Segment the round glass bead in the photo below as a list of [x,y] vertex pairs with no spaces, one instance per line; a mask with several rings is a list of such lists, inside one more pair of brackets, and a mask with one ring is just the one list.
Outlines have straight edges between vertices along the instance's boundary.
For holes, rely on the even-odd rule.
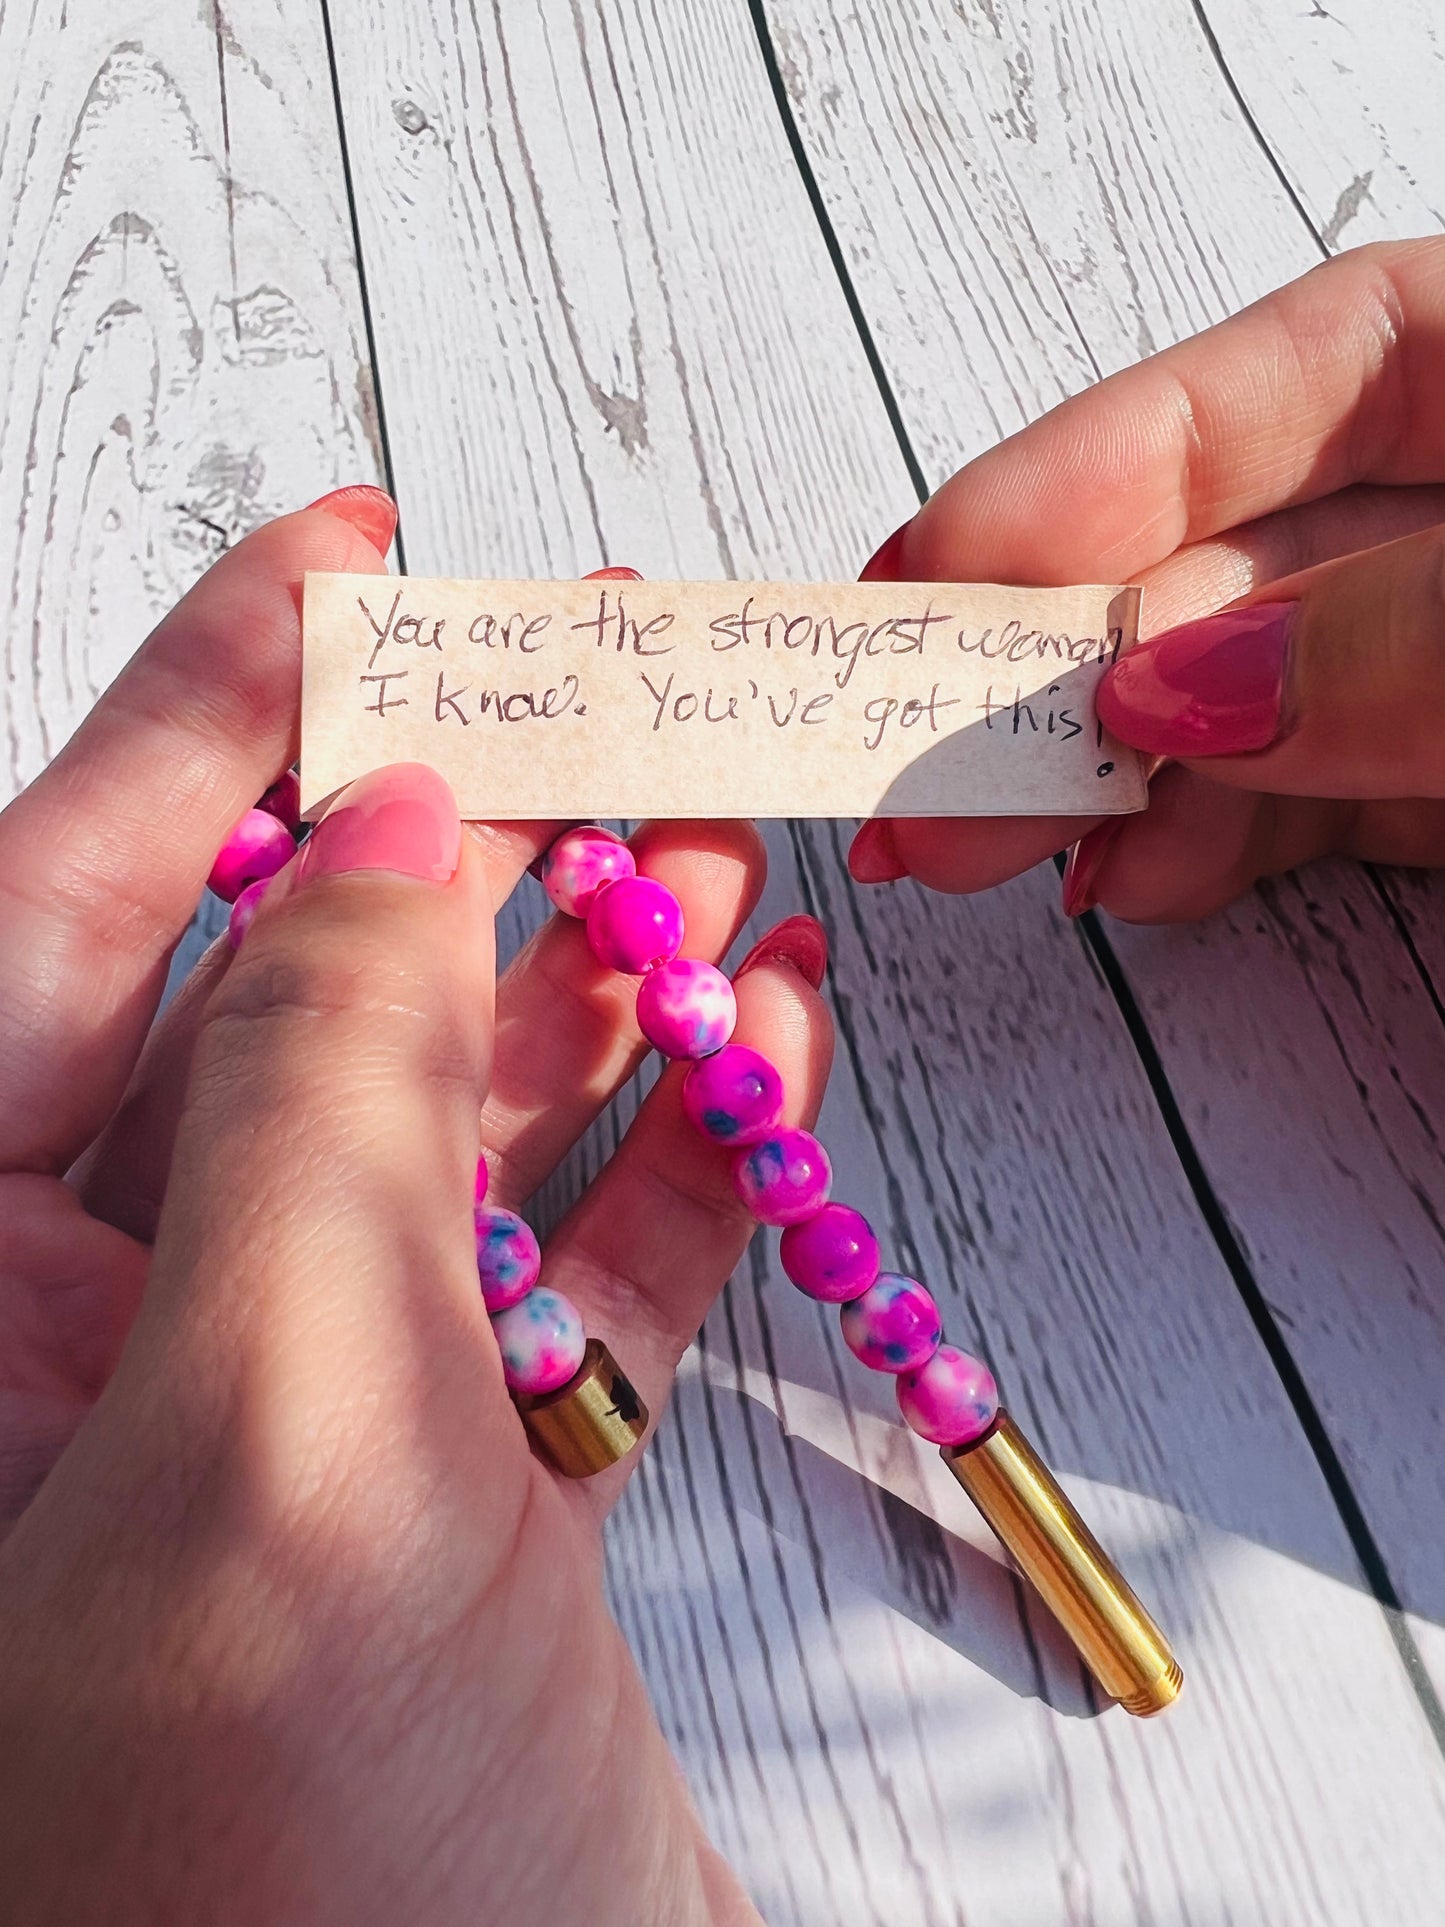
[[896,1382],[898,1403],[905,1422],[920,1436],[939,1445],[966,1444],[984,1435],[998,1413],[998,1392],[992,1374],[982,1362],[950,1344],[941,1344],[921,1368],[901,1374]]
[[631,851],[619,836],[599,826],[585,825],[563,832],[542,856],[539,876],[550,899],[561,913],[585,919],[598,893],[612,883],[634,876],[636,867]]
[[232,830],[216,859],[208,879],[208,887],[225,902],[233,902],[249,884],[274,875],[295,855],[295,843],[288,829],[275,816],[260,808],[252,808]]
[[489,1188],[489,1172],[484,1156],[480,1156],[477,1164],[474,1191],[474,1206],[479,1207],[484,1204]]
[[583,1362],[587,1339],[580,1314],[563,1294],[540,1286],[492,1318],[492,1327],[500,1346],[506,1383],[514,1392],[537,1395],[557,1390],[572,1378]]
[[299,777],[295,771],[288,769],[276,782],[269,786],[257,803],[257,808],[273,816],[294,834],[300,827],[300,790]]
[[638,989],[637,1016],[640,1029],[652,1045],[672,1059],[701,1058],[718,1051],[731,1037],[736,1021],[737,1008],[733,987],[724,973],[708,962],[677,958],[649,972]]
[[780,1073],[762,1054],[745,1045],[731,1044],[693,1065],[685,1079],[682,1092],[683,1109],[691,1124],[704,1136],[723,1145],[750,1145],[767,1136],[781,1120],[784,1093]]
[[780,1242],[780,1259],[789,1278],[803,1293],[821,1302],[840,1303],[852,1300],[867,1292],[879,1275],[880,1247],[871,1226],[861,1213],[841,1203],[827,1203],[812,1215],[787,1227]]
[[477,1263],[483,1299],[488,1312],[501,1312],[521,1300],[536,1282],[541,1270],[541,1253],[534,1231],[516,1213],[479,1203],[474,1209]]
[[654,880],[633,875],[610,884],[595,896],[587,913],[587,939],[595,955],[605,965],[624,974],[642,975],[675,957],[681,947],[684,934],[683,911],[674,893]]
[[237,895],[231,908],[227,932],[230,945],[233,950],[238,950],[272,881],[271,877],[263,877],[248,885]]
[[924,1286],[907,1275],[884,1271],[866,1292],[841,1307],[840,1320],[843,1338],[854,1355],[866,1366],[880,1372],[899,1373],[921,1369],[938,1349],[941,1336],[941,1320],[935,1300]]
[[823,1145],[808,1132],[796,1129],[769,1135],[738,1155],[733,1168],[734,1187],[745,1206],[764,1224],[789,1226],[816,1213],[826,1200],[831,1183],[831,1166]]

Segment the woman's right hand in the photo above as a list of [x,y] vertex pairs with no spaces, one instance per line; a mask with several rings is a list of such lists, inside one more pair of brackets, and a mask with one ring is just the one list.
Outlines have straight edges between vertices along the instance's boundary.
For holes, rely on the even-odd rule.
[[1445,864],[1445,239],[1376,246],[1339,257],[1217,327],[1087,390],[962,469],[869,562],[864,579],[1049,584],[1128,580],[1144,584],[1144,638],[1100,683],[1099,712],[1109,729],[1157,763],[1146,812],[1125,818],[910,819],[865,824],[849,856],[856,880],[879,883],[907,875],[946,892],[980,891],[1074,843],[1063,885],[1070,916],[1097,905],[1134,922],[1172,921],[1208,915],[1261,878],[1331,853],[1411,866]]

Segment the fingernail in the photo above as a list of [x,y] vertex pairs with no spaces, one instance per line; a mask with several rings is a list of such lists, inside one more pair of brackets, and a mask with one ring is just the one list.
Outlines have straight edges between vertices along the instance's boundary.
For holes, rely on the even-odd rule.
[[645,578],[636,570],[625,566],[603,567],[590,572],[583,579],[592,581],[607,580],[641,581]]
[[1110,670],[1100,685],[1096,712],[1106,728],[1140,751],[1182,757],[1242,754],[1262,750],[1287,733],[1285,707],[1291,633],[1298,603],[1276,602],[1223,612],[1175,627],[1136,646]]
[[1062,878],[1062,909],[1067,918],[1077,918],[1096,906],[1095,883],[1123,825],[1122,820],[1113,820],[1098,825],[1078,840],[1069,851]]
[[898,567],[905,538],[912,521],[910,517],[884,541],[864,565],[859,577],[859,581],[892,581],[898,579]]
[[461,855],[461,825],[452,792],[442,777],[427,765],[403,762],[366,774],[341,791],[317,823],[298,860],[298,885],[314,877],[363,870],[378,870],[438,882],[446,882],[455,874]]
[[748,953],[734,972],[735,981],[760,964],[769,961],[777,961],[793,967],[815,990],[821,987],[828,961],[828,941],[822,926],[811,916],[799,914],[785,919],[770,929]]
[[371,485],[350,485],[332,491],[306,506],[333,516],[356,528],[383,556],[387,553],[396,530],[398,515],[397,505],[385,490]]
[[875,819],[864,823],[855,835],[848,854],[848,868],[855,881],[866,884],[880,884],[898,880],[908,875],[907,867],[899,858],[894,844],[891,823]]

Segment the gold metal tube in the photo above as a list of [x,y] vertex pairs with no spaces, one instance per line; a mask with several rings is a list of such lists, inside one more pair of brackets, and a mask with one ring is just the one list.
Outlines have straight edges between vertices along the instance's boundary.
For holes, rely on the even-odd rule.
[[1164,1636],[1077,1513],[1064,1491],[1006,1412],[1000,1411],[993,1427],[981,1439],[966,1445],[941,1447],[941,1456],[1020,1568],[1056,1616],[1104,1691],[1132,1714],[1146,1717],[1164,1710],[1182,1691],[1183,1674]]
[[529,1435],[559,1472],[572,1479],[591,1476],[624,1458],[639,1441],[648,1426],[648,1410],[605,1346],[595,1339],[588,1342],[581,1367],[565,1385],[548,1394],[515,1396],[514,1401]]

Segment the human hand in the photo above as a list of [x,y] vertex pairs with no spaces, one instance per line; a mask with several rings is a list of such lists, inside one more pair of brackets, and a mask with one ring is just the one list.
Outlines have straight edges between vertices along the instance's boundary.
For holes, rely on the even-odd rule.
[[[226,556],[165,621],[53,766],[0,819],[0,1186],[7,1240],[0,1261],[0,1462],[11,1534],[0,1555],[0,1883],[6,1920],[387,1921],[743,1922],[756,1916],[704,1838],[601,1591],[600,1527],[638,1455],[586,1485],[561,1482],[528,1452],[478,1292],[470,1217],[480,1128],[496,1201],[516,1207],[556,1164],[641,1058],[629,983],[593,960],[580,924],[555,918],[493,987],[493,915],[556,826],[461,826],[441,779],[406,765],[351,787],[272,886],[237,955],[217,945],[147,1039],[166,964],[226,831],[295,754],[301,573],[383,569],[378,545],[324,507],[270,525]],[[665,1072],[607,1165],[549,1241],[545,1267],[658,1412],[677,1361],[752,1231],[722,1160],[683,1123],[679,1065]],[[738,973],[739,1035],[773,1057],[801,1118],[815,1111],[830,1054],[817,926],[798,919],[768,937]],[[757,899],[764,857],[747,826],[644,828],[633,848],[685,904],[690,955],[721,956]]]
[[[870,562],[864,578],[1033,584],[1133,580],[1144,584],[1145,639],[1102,680],[1098,707],[1107,728],[1162,764],[1151,779],[1148,810],[1130,818],[913,819],[864,825],[849,861],[858,881],[879,882],[910,874],[938,890],[986,889],[1072,843],[1063,906],[1073,916],[1097,904],[1135,922],[1203,917],[1263,877],[1331,853],[1419,866],[1445,861],[1445,490],[1445,240],[1371,246],[1332,261],[1216,328],[1098,384],[962,469]],[[1249,611],[1199,616],[1240,601]]]

